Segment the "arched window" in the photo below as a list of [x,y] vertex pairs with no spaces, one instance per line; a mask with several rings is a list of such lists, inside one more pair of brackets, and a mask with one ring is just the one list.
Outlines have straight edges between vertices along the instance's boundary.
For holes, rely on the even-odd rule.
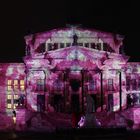
[[37,79],[37,86],[36,90],[39,91],[44,91],[44,79]]
[[108,79],[108,91],[113,91],[114,90],[113,85],[113,79]]

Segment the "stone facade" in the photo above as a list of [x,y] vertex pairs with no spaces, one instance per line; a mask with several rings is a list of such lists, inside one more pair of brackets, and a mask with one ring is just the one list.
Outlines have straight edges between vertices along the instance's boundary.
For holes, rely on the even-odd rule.
[[[10,63],[0,64],[0,111],[7,111],[23,104],[29,110],[42,112],[43,111],[72,112],[74,111],[85,112],[87,108],[92,112],[105,110],[108,111],[115,111],[123,109],[132,104],[140,104],[140,62],[128,62],[129,58],[130,57],[120,53],[123,47],[123,36],[116,34],[104,32],[92,29],[83,29],[74,27],[70,28],[56,29],[49,31],[25,36],[26,48],[26,55],[23,59],[24,63]],[[90,94],[91,101],[87,101]]]

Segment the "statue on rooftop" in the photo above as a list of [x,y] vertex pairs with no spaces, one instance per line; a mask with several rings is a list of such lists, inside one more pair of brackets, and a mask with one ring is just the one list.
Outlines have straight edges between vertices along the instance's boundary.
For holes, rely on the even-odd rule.
[[75,46],[79,43],[77,43],[78,37],[75,33],[73,36],[73,44],[71,45]]

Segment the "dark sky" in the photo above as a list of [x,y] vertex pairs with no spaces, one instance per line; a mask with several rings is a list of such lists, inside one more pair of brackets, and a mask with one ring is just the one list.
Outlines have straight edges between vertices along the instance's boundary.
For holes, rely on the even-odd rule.
[[124,44],[126,55],[131,56],[131,61],[140,61],[140,47],[139,42],[140,38],[139,34],[140,28],[139,19],[140,21],[140,5],[137,3],[129,2],[129,3],[125,0],[123,0],[127,2],[111,1],[106,2],[106,0],[99,1],[93,1],[95,0],[90,1],[86,0],[76,1],[70,1],[64,0],[66,1],[55,0],[47,1],[49,0],[44,1],[38,0],[14,0],[10,1],[6,1],[0,4],[0,37],[1,41],[0,48],[1,46],[0,55],[0,62],[22,62],[22,58],[25,54],[25,47],[24,36],[28,34],[45,31],[55,28],[65,27],[66,24],[82,24],[83,27],[99,29],[104,31],[122,34],[125,36]]

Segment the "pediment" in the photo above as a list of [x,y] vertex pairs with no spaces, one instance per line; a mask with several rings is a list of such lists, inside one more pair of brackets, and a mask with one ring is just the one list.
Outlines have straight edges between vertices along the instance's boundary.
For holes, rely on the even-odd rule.
[[109,69],[119,69],[124,65],[125,65],[128,59],[128,57],[118,54],[112,53],[108,53],[104,51],[100,51],[93,49],[88,48],[80,46],[70,46],[70,47],[58,49],[58,50],[51,51],[47,52],[44,54],[38,55],[34,58],[30,58],[30,60],[27,58],[24,59],[27,64],[27,65],[37,67],[35,66],[42,67],[48,67],[52,68],[59,67],[59,69],[64,69],[68,68],[81,70],[82,69],[98,69],[102,70]]
[[112,69],[118,69],[125,65],[128,59],[129,58],[125,56],[118,54],[120,55],[113,53],[108,53],[104,51],[98,51],[93,49],[81,47],[79,46],[72,46],[68,48],[65,48],[54,51],[51,52],[44,56],[47,58],[46,56],[48,56],[53,59],[52,64],[55,65],[59,65],[59,63],[61,67],[69,67],[70,65],[73,66],[77,66],[78,68],[78,65],[84,68],[88,68],[92,67],[92,69],[97,67],[99,69],[107,69],[105,68]]
[[65,48],[50,52],[45,54],[44,57],[47,59],[51,59],[52,61],[52,65],[56,66],[57,65],[60,69],[60,67],[67,68],[71,66],[71,67],[79,69],[85,68],[86,69],[90,68],[91,69],[100,68],[102,64],[101,65],[101,60],[104,56],[104,53],[98,52],[95,50],[94,52],[92,49],[80,47],[81,46],[72,46],[68,48]]

